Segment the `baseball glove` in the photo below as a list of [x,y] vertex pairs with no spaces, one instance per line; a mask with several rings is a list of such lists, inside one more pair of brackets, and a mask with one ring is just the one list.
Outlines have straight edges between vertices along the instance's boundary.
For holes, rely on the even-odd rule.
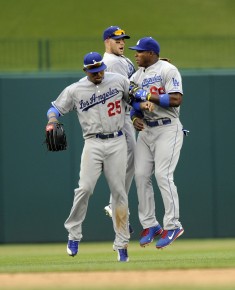
[[135,95],[138,90],[141,90],[141,87],[140,87],[135,83],[131,81],[130,83],[129,92],[130,103],[135,100]]
[[47,146],[48,151],[59,151],[66,150],[67,146],[67,144],[65,132],[63,126],[63,124],[55,122],[50,122],[52,123],[48,123],[46,127],[46,138],[45,142]]

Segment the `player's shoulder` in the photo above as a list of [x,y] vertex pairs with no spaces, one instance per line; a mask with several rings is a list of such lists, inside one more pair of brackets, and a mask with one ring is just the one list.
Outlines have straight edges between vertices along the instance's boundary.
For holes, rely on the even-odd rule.
[[75,83],[81,83],[87,81],[87,76],[86,76],[82,77],[82,78],[78,80],[79,81]]
[[70,92],[71,91],[75,90],[81,86],[83,86],[87,81],[87,77],[85,77],[87,76],[83,77],[77,81],[67,86],[67,88]]
[[125,76],[120,74],[119,73],[106,71],[105,73],[105,77],[108,79],[114,79],[118,80],[129,79]]
[[166,60],[163,60],[159,59],[157,63],[156,64],[156,65],[160,65],[162,68],[169,69],[169,70],[174,69],[178,70],[176,66],[170,62]]
[[105,52],[103,56],[103,60],[115,60],[119,59],[119,56],[116,55],[112,53],[109,53]]
[[111,62],[115,62],[119,61],[119,57],[114,54],[109,53],[105,52],[103,56],[103,61],[104,63]]
[[145,68],[143,67],[138,67],[138,68],[133,74],[130,79],[132,80],[132,79],[141,75],[145,73]]

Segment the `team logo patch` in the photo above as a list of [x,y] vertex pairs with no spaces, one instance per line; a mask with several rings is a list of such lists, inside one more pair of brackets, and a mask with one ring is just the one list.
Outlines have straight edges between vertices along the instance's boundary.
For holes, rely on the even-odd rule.
[[174,78],[172,78],[173,85],[176,87],[180,86],[179,85],[179,81],[178,81]]

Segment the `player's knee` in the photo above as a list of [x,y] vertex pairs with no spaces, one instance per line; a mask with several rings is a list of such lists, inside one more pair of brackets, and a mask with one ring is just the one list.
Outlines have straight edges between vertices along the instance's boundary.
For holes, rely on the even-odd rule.
[[163,172],[159,171],[155,171],[155,177],[159,187],[162,187],[160,186],[164,187],[169,185],[169,183],[173,182],[173,179],[168,176],[168,175]]
[[145,173],[147,172],[143,170],[135,170],[135,180],[138,181],[143,180],[147,180],[149,179],[149,175]]
[[77,187],[74,191],[76,196],[77,195],[81,195],[79,196],[83,197],[92,195],[93,191],[93,190],[89,185],[83,186],[80,185],[78,189]]

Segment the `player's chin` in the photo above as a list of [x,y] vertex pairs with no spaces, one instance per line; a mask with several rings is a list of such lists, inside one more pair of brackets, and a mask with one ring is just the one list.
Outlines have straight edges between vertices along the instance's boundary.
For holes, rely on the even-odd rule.
[[101,83],[103,78],[98,78],[94,79],[94,84],[100,84]]
[[140,68],[142,66],[141,63],[142,62],[136,59],[136,63]]
[[119,53],[121,56],[124,52],[124,48],[119,48]]

